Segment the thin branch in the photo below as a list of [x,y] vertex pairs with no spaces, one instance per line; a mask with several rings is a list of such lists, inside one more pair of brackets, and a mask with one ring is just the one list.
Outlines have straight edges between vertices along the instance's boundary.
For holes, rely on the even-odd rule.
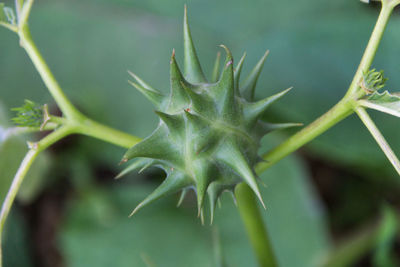
[[1,22],[0,21],[0,26],[2,26],[16,33],[18,33],[18,27],[10,24],[9,23]]
[[392,6],[393,8],[397,6],[398,5],[400,5],[400,0],[381,0],[384,2],[388,2],[388,5]]
[[267,153],[262,156],[266,161],[258,164],[256,167],[256,172],[262,172],[283,158],[317,137],[348,116],[353,113],[354,106],[356,106],[355,99],[359,99],[359,97],[365,95],[364,91],[359,89],[359,83],[362,78],[362,74],[369,69],[375,56],[377,50],[389,19],[394,7],[390,5],[384,4],[382,8],[375,26],[358,68],[355,74],[352,82],[344,98],[332,108],[323,115],[307,126]]
[[22,29],[27,25],[28,21],[28,20],[30,13],[34,0],[28,0],[23,4],[22,9],[23,10],[20,10],[18,23],[20,28],[21,29]]
[[15,7],[17,15],[18,21],[20,16],[20,15],[24,1],[25,0],[15,0]]
[[364,124],[368,129],[380,147],[399,175],[400,175],[400,162],[383,136],[364,108],[360,107],[356,108],[356,112]]
[[42,151],[59,140],[70,134],[74,132],[74,128],[63,126],[55,131],[48,135],[40,141],[36,143],[29,143],[30,148],[18,169],[17,173],[14,177],[10,188],[3,202],[0,214],[0,266],[2,266],[1,245],[3,229],[8,216],[16,196],[23,181],[31,166],[38,155]]
[[366,94],[363,90],[359,90],[359,83],[362,78],[364,72],[368,71],[370,69],[373,59],[374,59],[385,29],[395,5],[388,4],[387,1],[383,1],[381,11],[378,18],[362,58],[358,68],[354,76],[351,84],[347,92],[345,97],[353,98],[353,95],[358,92],[360,94],[358,98],[362,96]]
[[58,124],[50,122],[45,125],[42,129],[39,127],[16,127],[8,128],[4,130],[3,131],[1,125],[0,128],[0,141],[2,141],[11,137],[11,136],[15,136],[23,134],[32,133],[36,132],[53,130],[60,126]]
[[13,180],[10,188],[3,203],[0,216],[0,266],[2,266],[1,236],[2,236],[3,228],[17,193],[28,171],[35,159],[39,153],[39,151],[34,149],[30,149],[23,160]]

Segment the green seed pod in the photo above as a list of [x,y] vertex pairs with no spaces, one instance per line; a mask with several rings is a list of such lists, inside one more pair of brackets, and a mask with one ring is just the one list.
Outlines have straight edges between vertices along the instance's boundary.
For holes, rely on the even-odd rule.
[[248,184],[263,204],[254,167],[261,159],[257,154],[262,136],[274,130],[298,125],[296,124],[273,124],[264,122],[259,119],[270,105],[287,93],[289,89],[277,94],[259,101],[253,101],[257,80],[269,51],[267,51],[245,80],[239,89],[239,79],[245,55],[241,59],[234,70],[233,63],[233,58],[228,48],[221,45],[226,53],[226,59],[221,73],[219,73],[219,54],[217,58],[213,74],[213,79],[210,83],[205,78],[194,47],[189,28],[185,8],[184,25],[184,74],[182,74],[175,59],[175,51],[173,51],[170,63],[170,95],[166,96],[148,85],[131,72],[131,76],[137,81],[130,83],[155,105],[157,115],[160,119],[159,125],[152,134],[128,150],[123,158],[123,162],[136,158],[135,162],[119,175],[120,176],[135,169],[144,169],[150,166],[154,166],[163,169],[167,175],[163,183],[134,209],[132,215],[144,206],[165,195],[182,191],[179,205],[189,189],[194,189],[197,195],[198,213],[202,214],[204,200],[207,194],[210,204],[211,218],[213,218],[214,209],[220,195],[225,191],[234,192],[235,186],[239,183],[244,182]]

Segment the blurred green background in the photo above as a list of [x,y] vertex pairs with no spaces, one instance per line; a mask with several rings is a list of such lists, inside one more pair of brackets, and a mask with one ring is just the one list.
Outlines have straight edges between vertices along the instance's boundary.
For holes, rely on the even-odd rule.
[[[378,5],[365,5],[356,0],[319,1],[225,0],[218,1],[206,0],[187,1],[135,0],[42,0],[35,3],[30,23],[33,38],[66,93],[82,111],[98,121],[141,137],[148,135],[158,124],[150,103],[127,83],[127,70],[133,71],[153,86],[165,92],[169,89],[169,60],[172,49],[176,48],[178,60],[182,60],[182,29],[183,5],[187,3],[193,37],[205,72],[210,75],[219,44],[228,45],[237,60],[246,50],[245,74],[268,48],[271,52],[258,83],[257,96],[264,97],[294,85],[294,90],[271,109],[267,117],[273,120],[309,123],[337,102],[344,94],[356,69],[378,14]],[[214,226],[202,226],[196,216],[194,197],[189,197],[180,208],[175,208],[177,196],[158,201],[128,220],[127,214],[162,180],[163,174],[153,169],[141,175],[133,174],[119,181],[112,180],[121,168],[117,165],[125,150],[85,137],[72,136],[54,146],[40,157],[24,183],[6,228],[4,255],[5,267],[24,266],[219,266],[214,248],[221,246],[227,266],[257,266],[236,209],[229,195],[225,196]],[[357,238],[378,228],[364,228],[379,219],[383,207],[395,214],[400,206],[400,190],[398,176],[357,117],[352,116],[263,174],[262,178],[267,186],[262,193],[268,208],[263,212],[280,266],[319,266],[335,246],[336,241],[365,229]],[[0,198],[4,196],[26,148],[22,138],[2,139],[3,130],[10,126],[11,108],[22,105],[24,99],[50,104],[56,113],[54,103],[13,32],[0,28]],[[361,252],[352,264],[356,266],[396,266],[399,262],[400,243],[388,214],[379,227],[377,240],[360,239]],[[400,12],[396,10],[391,19],[372,67],[384,70],[389,79],[387,86],[392,92],[400,88]],[[399,121],[387,115],[370,112],[394,150],[400,155]],[[289,135],[290,131],[269,136],[263,144],[262,152],[276,145]],[[10,7],[14,2],[5,0]]]

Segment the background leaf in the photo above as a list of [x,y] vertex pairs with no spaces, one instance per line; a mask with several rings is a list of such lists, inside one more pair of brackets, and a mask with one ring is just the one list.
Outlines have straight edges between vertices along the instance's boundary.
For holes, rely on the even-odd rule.
[[[195,199],[193,195],[184,202],[181,208],[176,208],[177,195],[156,202],[129,219],[127,217],[134,206],[150,193],[153,186],[134,184],[130,181],[132,176],[126,180],[120,180],[104,187],[94,188],[80,192],[79,197],[73,201],[69,207],[60,237],[63,252],[68,266],[74,267],[85,266],[144,266],[142,255],[148,257],[157,266],[213,266],[212,229],[208,226],[201,226],[200,220],[196,218]],[[330,248],[327,230],[324,224],[323,213],[301,162],[291,156],[274,167],[262,177],[269,187],[263,189],[267,211],[262,211],[267,223],[280,266],[318,266],[318,262]],[[237,211],[230,196],[225,194],[222,201],[222,208],[216,211],[215,224],[220,232],[222,252],[229,266],[256,266],[255,258],[252,252]]]

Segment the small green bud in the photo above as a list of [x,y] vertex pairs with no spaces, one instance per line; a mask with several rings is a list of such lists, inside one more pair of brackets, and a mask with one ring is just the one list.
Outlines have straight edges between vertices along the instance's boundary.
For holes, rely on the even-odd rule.
[[18,126],[23,127],[40,127],[43,123],[45,119],[44,108],[43,106],[37,104],[32,101],[28,100],[25,100],[24,105],[20,107],[10,109],[15,112],[16,112],[16,116],[11,120]]
[[372,69],[363,73],[363,77],[360,86],[367,94],[370,94],[383,88],[384,88],[385,84],[388,79],[384,77],[384,70],[376,71],[376,69]]

